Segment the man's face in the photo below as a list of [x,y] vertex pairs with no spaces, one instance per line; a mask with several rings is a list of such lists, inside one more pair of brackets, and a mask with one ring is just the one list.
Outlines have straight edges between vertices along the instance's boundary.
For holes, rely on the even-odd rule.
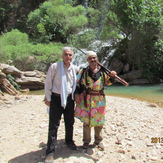
[[63,54],[62,55],[63,62],[66,64],[70,64],[73,58],[73,54],[71,50],[65,50]]
[[94,55],[89,57],[88,58],[87,60],[90,66],[95,66],[97,63],[97,57],[98,56]]

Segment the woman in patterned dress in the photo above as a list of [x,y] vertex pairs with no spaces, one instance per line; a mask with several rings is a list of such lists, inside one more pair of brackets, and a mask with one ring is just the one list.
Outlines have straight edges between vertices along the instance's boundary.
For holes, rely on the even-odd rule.
[[[95,138],[94,145],[96,145],[102,150],[104,150],[104,147],[102,143],[103,138],[102,137],[102,130],[103,126],[105,123],[106,103],[105,95],[103,91],[104,90],[104,86],[105,84],[109,85],[111,84],[109,76],[105,74],[105,72],[101,69],[100,68],[97,63],[97,55],[96,53],[92,51],[88,51],[87,54],[87,60],[89,64],[88,68],[82,69],[80,70],[77,77],[77,86],[75,94],[76,107],[75,112],[75,117],[79,119],[83,122],[83,148],[86,149],[89,147],[89,143],[91,142],[91,127],[94,127],[95,134],[94,137]],[[111,71],[111,75],[116,75],[116,71]]]

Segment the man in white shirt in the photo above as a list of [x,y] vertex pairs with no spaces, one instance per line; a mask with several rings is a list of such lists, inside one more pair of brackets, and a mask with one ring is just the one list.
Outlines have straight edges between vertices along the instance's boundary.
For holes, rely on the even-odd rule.
[[64,47],[62,50],[62,57],[63,61],[58,63],[53,63],[50,67],[47,74],[46,78],[45,87],[45,104],[50,107],[49,114],[49,127],[48,138],[45,163],[46,162],[52,162],[54,158],[55,146],[57,138],[57,131],[60,124],[60,122],[62,114],[64,115],[65,131],[65,142],[68,147],[73,150],[76,150],[76,146],[73,140],[73,135],[74,113],[74,93],[76,86],[76,73],[77,73],[79,69],[71,64],[71,62],[73,58],[73,52],[71,48],[69,47]]

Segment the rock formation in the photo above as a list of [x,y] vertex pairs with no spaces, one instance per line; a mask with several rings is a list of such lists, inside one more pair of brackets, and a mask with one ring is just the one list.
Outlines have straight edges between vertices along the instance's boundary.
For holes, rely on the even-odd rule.
[[[37,71],[26,71],[24,72],[17,69],[16,67],[5,64],[0,64],[0,85],[1,93],[2,95],[4,91],[5,92],[12,95],[16,95],[18,92],[14,86],[19,85],[20,87],[20,89],[24,89],[35,90],[42,89],[44,88],[45,78],[45,74],[41,72]],[[13,82],[10,81],[8,77],[9,74],[14,80],[12,80]],[[15,85],[13,84],[16,83]]]
[[3,95],[4,95],[3,92],[5,92],[11,95],[15,95],[19,93],[18,92],[13,86],[6,78],[6,74],[4,74],[0,69],[0,94]]

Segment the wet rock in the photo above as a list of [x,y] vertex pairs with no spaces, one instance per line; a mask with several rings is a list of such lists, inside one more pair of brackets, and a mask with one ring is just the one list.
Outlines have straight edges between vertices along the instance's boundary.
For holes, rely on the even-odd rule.
[[157,105],[152,103],[150,104],[149,104],[146,106],[153,107],[157,107]]

